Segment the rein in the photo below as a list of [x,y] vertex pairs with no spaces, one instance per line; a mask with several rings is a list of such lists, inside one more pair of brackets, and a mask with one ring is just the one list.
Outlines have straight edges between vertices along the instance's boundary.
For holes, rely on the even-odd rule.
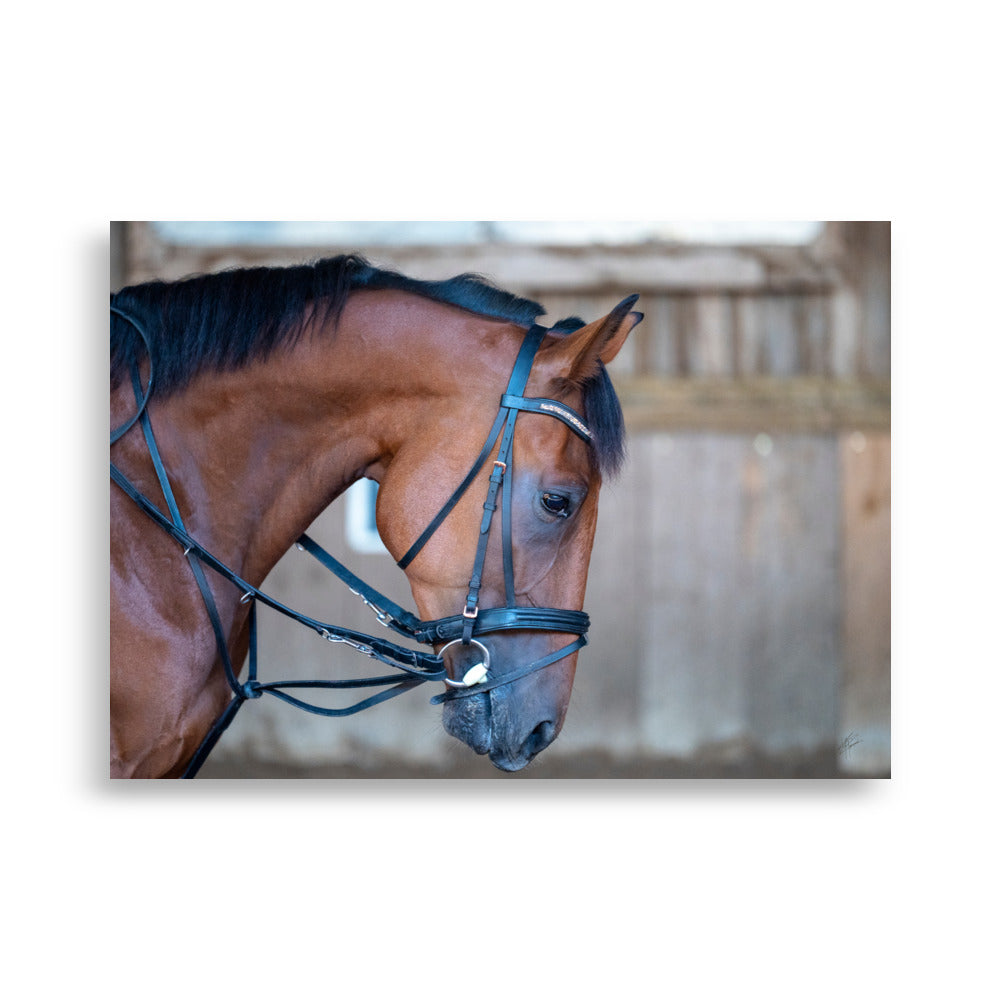
[[[519,412],[533,412],[558,418],[587,443],[593,439],[589,429],[578,413],[559,401],[523,396],[536,352],[548,330],[535,324],[526,332],[489,436],[469,473],[397,565],[404,570],[418,554],[471,485],[501,439],[490,478],[465,609],[461,614],[424,622],[359,579],[305,533],[295,543],[333,573],[374,612],[380,623],[398,634],[424,645],[446,644],[438,655],[410,649],[383,639],[314,619],[291,609],[249,583],[198,543],[186,530],[152,428],[148,410],[154,382],[154,361],[149,338],[137,319],[113,305],[110,310],[131,324],[141,337],[150,361],[150,374],[144,391],[137,362],[132,363],[131,378],[138,411],[110,434],[112,446],[139,422],[170,515],[163,512],[112,462],[110,466],[111,479],[147,515],[182,546],[205,605],[232,698],[189,761],[182,778],[194,777],[244,702],[269,694],[310,713],[331,717],[349,716],[431,681],[443,681],[449,689],[430,699],[432,705],[476,695],[523,678],[586,646],[589,618],[583,611],[516,606],[513,579],[511,458],[515,423]],[[259,602],[313,630],[331,642],[342,643],[403,673],[347,680],[293,680],[261,683],[257,674],[257,606]],[[572,634],[578,637],[565,646],[508,674],[490,675],[488,650],[475,636],[521,628]],[[204,572],[205,565],[240,589],[240,603],[249,605],[248,679],[241,684],[230,656],[217,606]],[[500,509],[506,606],[482,609],[478,605],[489,534],[498,505]],[[325,708],[289,694],[286,689],[342,689],[370,687],[387,688],[345,708]],[[449,678],[442,653],[453,644],[476,648],[483,661],[469,669],[461,680]]]

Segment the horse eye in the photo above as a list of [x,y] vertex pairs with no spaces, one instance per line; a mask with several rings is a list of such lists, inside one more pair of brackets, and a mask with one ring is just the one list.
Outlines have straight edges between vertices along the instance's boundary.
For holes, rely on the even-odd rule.
[[559,494],[549,493],[542,494],[542,504],[547,512],[556,516],[565,517],[569,516],[570,499],[565,496]]

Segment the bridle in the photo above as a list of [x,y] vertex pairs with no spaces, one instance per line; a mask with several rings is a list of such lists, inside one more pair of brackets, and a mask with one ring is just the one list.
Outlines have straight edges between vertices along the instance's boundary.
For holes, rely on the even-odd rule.
[[[532,412],[558,418],[583,440],[592,443],[592,433],[578,413],[558,400],[523,396],[538,348],[549,329],[534,324],[525,335],[487,439],[467,475],[397,565],[404,570],[420,552],[472,484],[500,441],[490,476],[466,603],[461,614],[429,621],[419,619],[359,579],[305,533],[295,543],[341,579],[375,614],[382,625],[407,638],[426,645],[445,643],[438,656],[407,648],[383,639],[313,619],[293,610],[247,582],[187,534],[147,413],[154,382],[153,357],[147,333],[134,317],[113,305],[110,310],[134,326],[144,344],[151,365],[146,387],[143,391],[137,361],[132,363],[131,378],[137,406],[135,414],[111,433],[112,445],[139,422],[170,515],[154,504],[111,462],[111,479],[155,522],[181,545],[202,596],[233,697],[195,753],[181,777],[193,778],[243,703],[267,693],[314,714],[337,717],[353,714],[429,681],[443,681],[448,689],[430,700],[436,704],[476,695],[521,679],[581,649],[586,643],[590,617],[581,611],[515,605],[512,532],[512,451],[515,425],[519,412]],[[256,603],[263,604],[312,629],[331,642],[343,643],[402,672],[394,675],[349,680],[260,682],[257,677]],[[477,637],[496,632],[529,629],[578,636],[561,648],[508,673],[491,676],[489,651]],[[240,683],[229,653],[219,612],[204,572],[205,565],[241,589],[240,603],[248,604],[250,633],[247,681]],[[480,609],[479,598],[489,537],[498,505],[500,510],[505,602],[501,607]],[[328,708],[308,703],[288,693],[285,689],[386,687],[382,691],[346,708]],[[481,657],[458,681],[448,676],[443,654],[455,644]]]
[[[445,681],[453,689],[432,699],[435,704],[480,693],[515,680],[561,659],[585,645],[590,618],[581,611],[516,606],[512,546],[512,453],[514,429],[518,413],[524,411],[543,413],[561,420],[575,433],[590,444],[592,435],[582,418],[566,405],[553,400],[523,396],[536,352],[548,330],[534,324],[525,335],[495,419],[482,450],[465,478],[421,535],[396,565],[404,570],[421,550],[467,490],[492,452],[498,437],[500,442],[490,478],[465,608],[459,619],[448,619],[449,625],[437,634],[450,641],[441,653],[453,644],[476,645],[485,656],[484,666],[488,673],[489,653],[473,636],[498,631],[529,629],[575,634],[579,639],[524,668],[495,678],[479,677],[470,681],[467,673],[462,682]],[[479,597],[488,541],[497,504],[498,491],[501,497],[501,534],[504,576],[505,602],[503,607],[480,610]]]

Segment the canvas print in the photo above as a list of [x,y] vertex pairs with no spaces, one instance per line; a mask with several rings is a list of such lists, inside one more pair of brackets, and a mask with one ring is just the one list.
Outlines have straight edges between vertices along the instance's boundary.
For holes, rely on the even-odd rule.
[[548,778],[846,778],[890,775],[890,224],[886,222],[131,222],[111,223],[110,776],[118,779],[443,778],[514,781]]

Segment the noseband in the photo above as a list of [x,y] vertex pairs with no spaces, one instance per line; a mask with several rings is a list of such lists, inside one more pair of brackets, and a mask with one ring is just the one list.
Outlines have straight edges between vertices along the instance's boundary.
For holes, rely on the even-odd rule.
[[[500,441],[491,473],[465,607],[460,615],[423,622],[359,579],[307,535],[301,535],[296,546],[312,555],[337,576],[375,613],[381,624],[410,639],[426,645],[446,644],[436,656],[301,615],[248,583],[191,537],[184,526],[152,429],[147,406],[153,387],[153,358],[148,337],[137,319],[114,306],[110,309],[136,329],[150,358],[150,375],[143,392],[137,361],[132,364],[132,382],[138,411],[110,435],[112,445],[139,422],[170,514],[165,514],[111,462],[111,479],[183,548],[204,601],[233,698],[207,734],[182,776],[193,777],[244,702],[267,693],[314,714],[337,717],[353,714],[428,681],[443,681],[449,689],[430,699],[433,704],[469,697],[512,683],[566,657],[586,645],[590,618],[583,611],[517,606],[514,585],[512,530],[512,447],[518,412],[538,413],[559,419],[586,442],[592,442],[592,433],[578,413],[559,401],[523,396],[537,351],[548,329],[534,324],[526,333],[486,442],[465,478],[397,565],[405,570],[465,494]],[[256,606],[259,602],[312,629],[331,642],[343,643],[404,673],[352,680],[260,682],[257,678]],[[508,673],[491,675],[489,650],[477,637],[496,632],[526,629],[576,635],[576,639],[552,653]],[[248,680],[241,684],[228,652],[223,625],[203,565],[232,582],[243,593],[239,602],[250,605],[250,634]],[[498,505],[501,511],[501,534],[504,574],[505,605],[481,610],[479,598],[489,536]],[[388,688],[346,708],[335,709],[314,705],[288,694],[287,688],[341,689],[382,686]],[[443,654],[454,645],[479,651],[482,661],[466,671],[461,681],[447,676]]]

